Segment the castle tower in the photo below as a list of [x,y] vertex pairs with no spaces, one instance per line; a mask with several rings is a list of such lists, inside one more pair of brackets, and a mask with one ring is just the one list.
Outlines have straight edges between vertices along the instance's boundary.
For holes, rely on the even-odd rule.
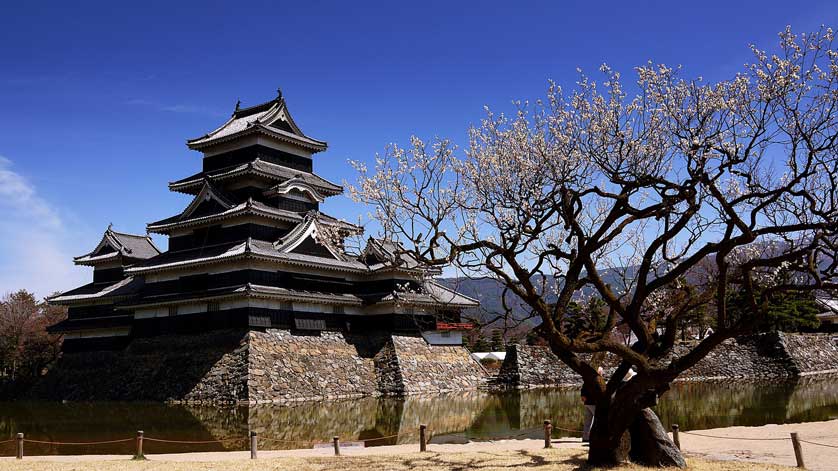
[[326,150],[327,143],[305,135],[293,119],[281,92],[273,99],[250,108],[237,108],[226,122],[209,134],[187,141],[188,148],[203,153],[201,172],[170,183],[169,189],[192,197],[180,213],[147,225],[148,232],[168,236],[168,250],[160,253],[147,237],[119,234],[108,229],[102,242],[91,253],[76,259],[77,264],[96,264],[94,283],[50,299],[50,303],[70,305],[69,318],[52,329],[65,334],[65,351],[76,352],[106,348],[120,349],[134,340],[169,335],[185,336],[234,329],[246,332],[286,332],[274,338],[295,340],[287,335],[333,333],[356,338],[406,335],[421,339],[427,345],[461,346],[460,310],[478,305],[475,301],[433,281],[428,271],[391,241],[370,238],[361,253],[350,253],[345,246],[345,238],[362,234],[363,229],[320,211],[327,198],[341,194],[344,188],[313,173],[315,154]]

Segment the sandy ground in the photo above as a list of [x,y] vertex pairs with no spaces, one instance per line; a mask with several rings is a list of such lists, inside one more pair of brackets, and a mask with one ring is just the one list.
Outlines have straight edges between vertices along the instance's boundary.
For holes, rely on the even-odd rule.
[[[257,460],[239,459],[220,461],[162,461],[160,455],[149,461],[130,461],[122,457],[117,461],[40,461],[36,459],[0,462],[0,469],[7,471],[278,471],[362,471],[375,470],[398,471],[507,471],[511,469],[528,469],[548,471],[605,471],[600,468],[590,468],[585,465],[586,451],[578,447],[521,449],[521,444],[503,444],[495,449],[485,449],[481,451],[471,451],[474,447],[460,446],[454,451],[441,451],[432,447],[427,453],[417,453],[414,448],[411,453],[401,453],[390,449],[388,454],[347,454],[343,456],[315,456],[301,457],[289,456],[261,457]],[[792,471],[787,467],[736,462],[712,462],[694,458],[687,458],[690,471]],[[653,469],[631,464],[619,466],[619,471],[649,471]],[[204,460],[213,458],[205,455]]]
[[[428,446],[430,453],[418,454],[418,444],[366,448],[358,447],[342,447],[342,457],[334,457],[332,448],[272,451],[259,451],[257,461],[249,460],[249,452],[218,452],[151,455],[145,463],[129,462],[124,455],[39,456],[17,461],[11,458],[0,458],[0,469],[23,470],[130,470],[228,469],[255,470],[294,469],[298,471],[340,468],[344,471],[355,469],[501,469],[507,466],[555,469],[576,469],[583,463],[586,449],[579,439],[565,438],[553,441],[554,450],[543,450],[543,440],[509,440]],[[838,419],[833,421],[754,427],[733,427],[680,433],[681,445],[690,460],[692,469],[781,469],[759,465],[745,466],[742,462],[795,466],[795,460],[789,432],[798,432],[802,440],[830,445],[835,448],[803,443],[803,451],[807,470],[838,470]],[[344,460],[336,467],[335,459]],[[722,461],[727,463],[713,463],[708,461]],[[752,440],[768,438],[777,440]]]
[[[680,439],[682,449],[690,456],[703,458],[709,460],[730,460],[777,464],[792,466],[796,464],[790,433],[797,432],[801,440],[824,444],[829,446],[820,446],[808,443],[801,443],[806,469],[818,471],[831,471],[838,470],[838,420],[831,421],[776,425],[768,425],[757,427],[735,427],[681,432]],[[778,440],[761,440],[771,437]],[[720,437],[725,438],[712,438],[707,436]]]

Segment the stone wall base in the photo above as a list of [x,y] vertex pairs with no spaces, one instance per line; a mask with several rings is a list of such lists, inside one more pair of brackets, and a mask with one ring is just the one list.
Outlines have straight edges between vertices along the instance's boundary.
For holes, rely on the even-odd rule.
[[[838,348],[828,334],[767,333],[759,335],[727,340],[691,368],[682,373],[677,380],[685,381],[751,378],[756,379],[786,378],[838,372]],[[507,348],[507,354],[493,387],[502,388],[526,388],[575,386],[582,385],[581,377],[571,370],[554,355],[548,347],[513,345]],[[677,344],[665,362],[688,351],[692,344]],[[609,357],[603,363],[604,368],[608,374],[617,366],[617,358]]]
[[68,352],[28,394],[28,398],[80,401],[105,400],[140,400],[197,403],[276,403],[386,395],[403,395],[477,389],[485,380],[485,370],[461,347],[428,345],[421,337],[395,336],[385,332],[359,335],[336,332],[301,333],[275,329],[261,331],[238,329],[191,335],[173,335],[134,339],[123,350]]

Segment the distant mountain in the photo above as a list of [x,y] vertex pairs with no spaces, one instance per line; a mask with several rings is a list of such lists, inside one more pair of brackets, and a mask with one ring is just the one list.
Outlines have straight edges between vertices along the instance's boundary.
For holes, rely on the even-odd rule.
[[[465,310],[464,316],[481,321],[484,325],[489,320],[505,312],[504,305],[502,301],[504,287],[501,282],[491,278],[469,278],[454,277],[437,279],[440,283],[461,293],[478,300],[481,308]],[[626,276],[631,277],[635,276],[638,266],[631,266],[626,268],[618,268],[601,270],[600,275],[605,283],[609,284],[615,291],[625,289],[622,272],[626,271]],[[524,319],[529,316],[530,309],[513,294],[506,293],[507,306],[511,309],[511,317],[516,320]],[[700,263],[686,272],[685,277],[688,283],[695,284],[706,282],[707,275],[701,267]],[[782,241],[763,244],[761,257],[767,257],[773,256],[787,249],[787,245]],[[595,288],[588,286],[574,295],[576,299],[596,294]],[[829,259],[822,257],[819,261],[819,268],[826,273],[831,269]],[[550,293],[546,297],[547,303],[556,302],[556,293]],[[540,324],[539,319],[533,318],[526,321],[533,326]],[[547,286],[554,286],[556,283],[547,283]],[[541,282],[535,285],[540,286]]]
[[[442,284],[480,302],[480,308],[465,310],[464,316],[485,322],[505,312],[503,300],[504,286],[501,282],[492,278],[471,278],[453,277],[436,279]],[[511,319],[522,320],[529,316],[530,312],[529,307],[519,300],[516,295],[509,292],[505,296],[507,306],[510,310]],[[624,286],[620,269],[608,269],[601,272],[602,279],[616,290],[622,290]],[[594,293],[593,287],[588,287],[574,295],[578,299]],[[548,303],[555,302],[557,297],[555,293],[547,293],[546,298]],[[528,319],[527,322],[534,326],[540,323],[540,319]],[[545,286],[555,286],[554,280],[548,280]],[[536,286],[541,286],[542,282],[536,278],[535,282]],[[635,269],[631,267],[627,270],[630,276]]]

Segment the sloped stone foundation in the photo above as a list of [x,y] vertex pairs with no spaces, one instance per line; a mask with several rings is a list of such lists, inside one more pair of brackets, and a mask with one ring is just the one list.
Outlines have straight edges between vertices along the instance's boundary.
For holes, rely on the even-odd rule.
[[55,366],[36,384],[26,397],[36,399],[80,401],[113,401],[136,400],[161,401],[174,400],[189,401],[210,400],[214,402],[239,402],[247,399],[248,353],[247,332],[239,330],[228,330],[186,336],[174,335],[135,339],[124,349],[65,353]]
[[173,335],[134,339],[124,349],[109,351],[68,352],[28,394],[29,398],[81,401],[100,400],[140,400],[200,403],[289,403],[303,401],[389,395],[404,395],[478,389],[484,380],[485,372],[463,347],[429,345],[420,337],[395,336],[387,333],[351,334],[336,332],[301,333],[275,329],[261,331],[231,330],[194,335]]
[[[726,340],[691,368],[685,371],[678,379],[683,381],[729,379],[763,379],[786,378],[822,374],[838,373],[838,347],[829,334],[767,333],[759,335]],[[512,345],[507,348],[507,354],[494,385],[499,388],[525,388],[575,386],[581,385],[581,377],[564,365],[547,347]],[[692,345],[686,344],[676,344],[670,356],[662,361],[668,362],[672,357],[686,353]],[[607,358],[603,365],[608,374],[617,364],[614,358]]]
[[384,390],[392,394],[403,394],[436,393],[476,389],[481,385],[486,375],[482,366],[471,358],[469,353],[465,348],[458,346],[430,346],[420,337],[393,336],[385,352],[395,358],[382,356],[379,361],[387,360],[396,382],[387,386]]

